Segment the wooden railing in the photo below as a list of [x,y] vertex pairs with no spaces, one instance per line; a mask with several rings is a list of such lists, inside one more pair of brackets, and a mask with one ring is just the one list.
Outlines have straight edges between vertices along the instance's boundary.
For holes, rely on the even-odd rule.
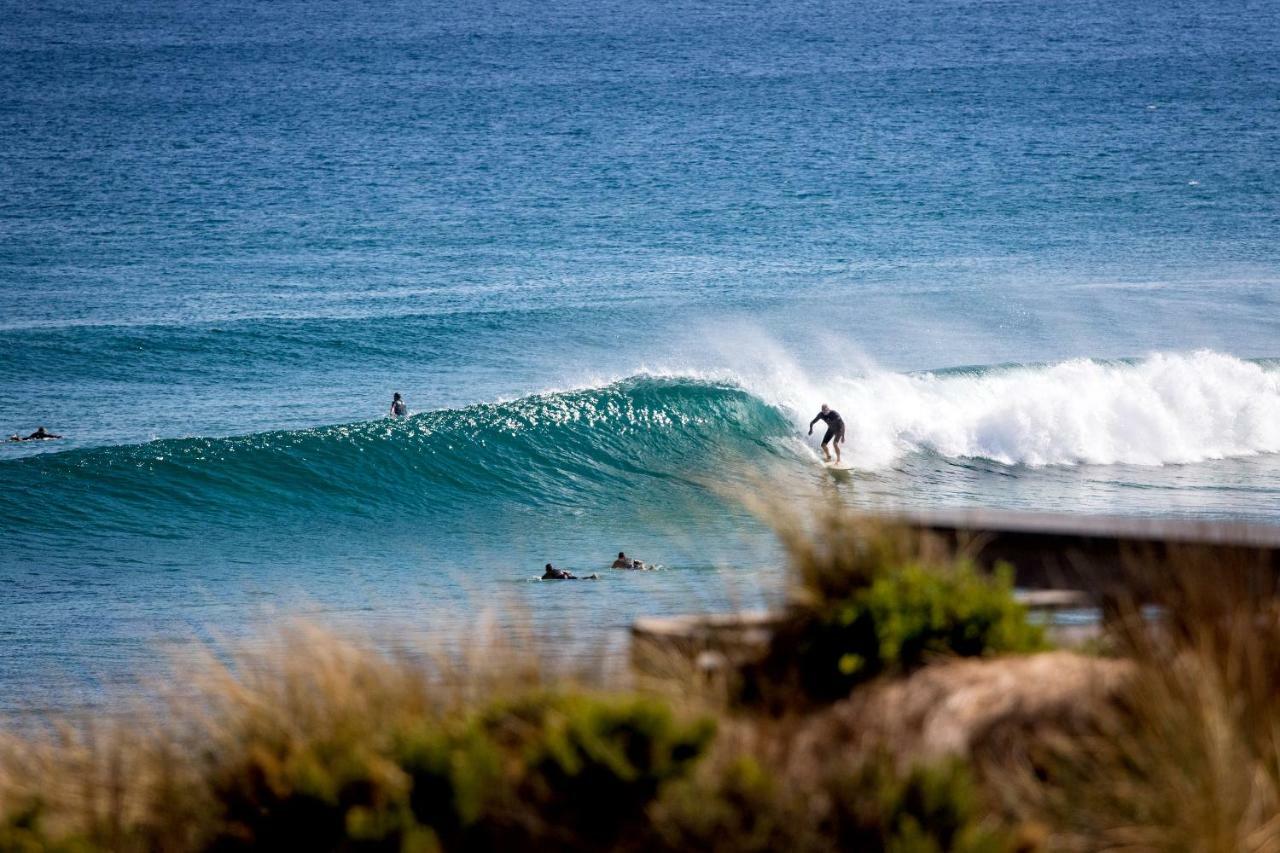
[[1276,592],[1280,594],[1280,526],[1223,521],[1148,519],[972,510],[908,513],[891,517],[911,527],[937,535],[988,567],[1002,561],[1014,566],[1016,587],[1026,590],[1075,590],[1099,601],[1119,591],[1130,597],[1143,597],[1145,586],[1158,581],[1158,567],[1175,565],[1180,558],[1195,554],[1199,563],[1248,568],[1254,574],[1271,578]]

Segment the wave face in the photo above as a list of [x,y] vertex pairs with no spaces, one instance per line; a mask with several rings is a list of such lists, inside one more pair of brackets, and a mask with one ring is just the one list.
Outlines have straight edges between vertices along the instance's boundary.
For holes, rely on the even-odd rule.
[[[270,432],[231,438],[191,438],[50,454],[12,461],[0,467],[0,511],[8,518],[24,518],[23,526],[108,524],[114,528],[150,532],[166,526],[185,527],[192,519],[250,523],[288,513],[313,518],[335,515],[423,515],[438,511],[495,512],[506,506],[569,507],[615,501],[640,486],[651,489],[684,482],[697,470],[708,471],[717,461],[776,453],[776,439],[790,432],[789,420],[778,410],[738,388],[701,381],[637,378],[594,389],[536,395],[514,401],[420,414],[401,421],[384,420],[295,431]],[[23,509],[37,493],[43,506],[59,506],[59,513],[32,515]]]
[[1034,466],[1120,463],[1140,465],[1176,464],[1280,452],[1280,370],[1274,362],[1251,362],[1207,350],[1188,354],[1158,354],[1138,361],[1110,362],[1079,359],[1051,365],[992,368],[920,374],[875,373],[859,379],[838,382],[828,391],[847,417],[851,458],[862,468],[884,467],[913,452],[928,451],[950,458],[983,458],[1002,463]]
[[[1132,362],[1070,361],[1052,365],[969,369],[925,374],[869,373],[818,387],[802,381],[636,377],[604,386],[416,415],[403,421],[380,421],[225,438],[191,438],[39,455],[0,464],[0,516],[28,531],[76,529],[177,536],[196,528],[261,528],[292,520],[307,524],[344,519],[498,517],[529,509],[668,517],[674,526],[690,503],[707,504],[710,487],[775,463],[803,477],[814,457],[800,442],[808,418],[824,398],[844,413],[849,426],[846,459],[862,469],[889,468],[915,456],[928,469],[928,457],[988,459],[1005,465],[1048,466],[1119,463],[1154,466],[1280,452],[1280,366],[1201,351],[1187,355],[1158,355]],[[31,513],[33,503],[59,511]]]

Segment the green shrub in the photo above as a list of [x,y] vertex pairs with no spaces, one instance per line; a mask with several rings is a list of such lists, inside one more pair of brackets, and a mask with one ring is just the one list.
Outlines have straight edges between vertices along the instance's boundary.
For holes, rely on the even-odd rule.
[[802,670],[817,677],[808,684],[817,696],[842,697],[855,684],[883,673],[900,674],[917,668],[936,655],[971,657],[996,653],[1033,651],[1043,646],[1042,629],[1026,621],[1025,609],[1013,598],[1012,573],[1006,569],[989,576],[963,561],[948,567],[931,568],[915,564],[884,573],[844,601],[832,602],[828,611],[813,618],[800,652],[806,660]]
[[1043,630],[1027,621],[1025,609],[1013,597],[1012,571],[1004,567],[990,575],[966,560],[947,557],[922,545],[913,547],[901,532],[874,531],[860,538],[856,527],[845,521],[846,527],[826,531],[821,549],[793,535],[789,541],[794,567],[801,583],[784,623],[777,629],[765,661],[744,673],[744,699],[785,706],[842,699],[858,684],[883,674],[896,675],[910,672],[935,657],[949,655],[966,657],[1037,650],[1044,647]]
[[806,808],[809,798],[805,792],[783,785],[752,756],[736,755],[715,772],[670,786],[655,810],[654,820],[655,848],[674,851],[695,850],[755,853],[783,850],[799,853],[827,840],[820,838],[822,831]]
[[249,745],[238,761],[224,765],[211,783],[223,816],[211,847],[216,850],[285,849],[369,851],[490,849],[536,845],[544,849],[591,849],[614,844],[625,832],[641,830],[646,810],[664,782],[682,775],[702,753],[714,731],[709,721],[682,724],[667,706],[655,700],[567,693],[536,693],[458,716],[421,720],[383,738],[376,731],[352,732],[317,740],[283,740]]
[[414,820],[420,825],[430,827],[450,850],[484,846],[484,838],[492,829],[486,825],[509,794],[504,776],[503,758],[497,746],[481,725],[474,721],[465,721],[447,728],[437,724],[426,723],[401,736],[395,748],[396,759],[410,777],[410,807]]
[[544,849],[593,849],[610,846],[629,833],[640,831],[647,809],[665,782],[683,775],[701,755],[715,731],[709,720],[682,725],[666,705],[652,699],[545,693],[491,706],[448,729],[425,726],[401,739],[396,756],[411,780],[410,804],[416,821],[433,829],[448,850],[536,845]]
[[677,725],[668,707],[652,699],[604,699],[569,696],[558,702],[527,703],[507,710],[511,716],[498,722],[504,729],[514,721],[520,726],[532,726],[536,733],[523,747],[525,770],[516,794],[551,827],[571,828],[573,845],[594,849],[614,843],[643,822],[646,809],[664,783],[683,775],[703,752],[715,732],[709,720],[686,726]]
[[[967,766],[956,759],[933,765],[915,766],[907,775],[893,772],[886,761],[877,762],[862,771],[840,788],[841,795],[836,797],[836,834],[846,849],[883,850],[889,853],[992,853],[1014,849],[1018,845],[1012,833],[988,827],[977,790]],[[860,799],[859,790],[876,799],[869,809]]]
[[86,853],[99,848],[86,839],[76,836],[61,836],[47,832],[44,823],[44,809],[39,801],[34,801],[14,808],[8,812],[0,823],[0,853]]
[[998,853],[1020,848],[1016,833],[988,823],[974,782],[966,766],[956,760],[914,769],[904,775],[895,772],[887,758],[878,758],[856,769],[841,768],[837,758],[829,768],[811,768],[808,775],[783,781],[763,769],[754,758],[745,755],[734,758],[716,774],[670,787],[655,814],[656,847],[674,851],[691,849],[745,853],[786,850],[792,853],[837,849],[891,853]]
[[357,851],[397,851],[407,847],[428,848],[430,844],[418,844],[408,807],[409,779],[403,771],[360,740],[338,740],[248,744],[239,761],[226,765],[211,779],[212,796],[223,812],[210,846],[214,850],[289,849]]

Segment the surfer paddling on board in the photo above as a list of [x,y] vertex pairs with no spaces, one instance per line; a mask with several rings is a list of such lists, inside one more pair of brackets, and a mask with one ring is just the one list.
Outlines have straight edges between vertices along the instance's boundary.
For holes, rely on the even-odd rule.
[[845,439],[845,424],[839,413],[832,409],[825,403],[821,405],[821,410],[809,424],[809,435],[813,435],[813,425],[820,420],[824,421],[828,427],[821,444],[822,451],[826,460],[831,460],[828,444],[833,444],[836,462],[840,463],[840,445]]
[[[545,567],[544,575],[540,578],[543,580],[576,580],[580,578],[567,570],[557,569],[549,562]],[[595,573],[581,578],[589,580],[599,580],[599,575]]]
[[579,579],[575,575],[568,571],[555,568],[552,563],[546,563],[544,574],[542,577],[543,580],[562,579]]
[[36,431],[25,437],[16,434],[9,437],[9,441],[21,441],[44,440],[61,439],[61,435],[54,434],[47,432],[44,426],[39,426]]

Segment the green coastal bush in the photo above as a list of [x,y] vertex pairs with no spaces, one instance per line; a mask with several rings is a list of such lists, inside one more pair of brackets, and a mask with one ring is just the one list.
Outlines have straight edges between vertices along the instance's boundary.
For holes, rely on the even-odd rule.
[[683,775],[704,750],[715,730],[709,720],[680,723],[665,704],[645,698],[546,692],[503,701],[459,717],[421,721],[391,735],[384,748],[377,733],[286,745],[257,744],[245,750],[241,761],[224,766],[213,785],[214,800],[224,811],[211,849],[322,849],[352,851],[516,849],[529,845],[556,851],[612,847],[625,833],[642,829],[646,810],[665,782]]
[[44,818],[44,807],[38,802],[31,802],[11,809],[0,823],[0,853],[89,853],[99,848],[87,839],[77,835],[54,836],[46,830]]
[[856,684],[883,674],[902,674],[923,666],[930,658],[945,655],[968,657],[1036,650],[1044,646],[1040,627],[1027,623],[1025,609],[1014,600],[1011,575],[1007,570],[989,577],[964,561],[945,568],[905,565],[875,578],[867,587],[852,592],[846,600],[830,602],[829,609],[806,620],[794,649],[803,687],[808,696],[826,700],[844,698]]
[[[394,851],[409,847],[415,827],[408,818],[409,780],[403,771],[365,742],[327,739],[316,743],[248,744],[238,761],[222,766],[210,781],[213,800],[221,813],[209,847],[213,850],[281,849]],[[431,849],[427,844],[416,849]]]
[[[546,827],[572,827],[568,847],[584,843],[590,849],[609,846],[642,824],[646,810],[665,782],[683,776],[711,743],[715,726],[707,719],[683,726],[676,725],[669,707],[654,699],[584,700],[580,697],[570,697],[559,703],[523,703],[487,720],[514,736],[524,760],[524,771],[515,793]],[[522,737],[519,731],[512,732],[512,724],[537,733],[532,737]],[[556,834],[546,831],[541,838],[528,838],[543,845]]]
[[[847,801],[837,806],[837,833],[846,849],[881,850],[898,853],[994,853],[1022,848],[1025,842],[1006,829],[992,826],[987,819],[974,779],[966,764],[957,759],[931,765],[919,765],[904,775],[893,772],[887,760],[874,764],[852,779],[852,784],[842,787]],[[849,795],[860,789],[876,792],[872,808],[860,807],[858,797]]]
[[881,675],[903,675],[940,656],[968,657],[1036,651],[1045,647],[1043,629],[1028,622],[1026,611],[1014,598],[1011,570],[1004,568],[988,574],[967,560],[954,557],[900,531],[872,529],[838,518],[827,519],[820,539],[796,533],[784,535],[799,584],[784,622],[775,632],[766,660],[744,672],[743,698],[784,706],[843,699],[856,685]]
[[1006,827],[989,823],[974,781],[965,763],[952,760],[899,773],[884,755],[852,769],[839,763],[784,780],[767,771],[751,756],[740,756],[712,775],[671,786],[656,812],[659,847],[670,851],[697,850],[750,853],[780,850],[803,853],[840,849],[880,853],[999,853],[1023,848],[1019,838]]
[[492,814],[501,811],[511,793],[504,777],[504,758],[497,744],[476,720],[466,720],[448,727],[424,723],[399,736],[393,752],[410,779],[409,809],[412,819],[419,825],[430,827],[435,837],[454,849],[484,846],[485,836],[492,833]]

